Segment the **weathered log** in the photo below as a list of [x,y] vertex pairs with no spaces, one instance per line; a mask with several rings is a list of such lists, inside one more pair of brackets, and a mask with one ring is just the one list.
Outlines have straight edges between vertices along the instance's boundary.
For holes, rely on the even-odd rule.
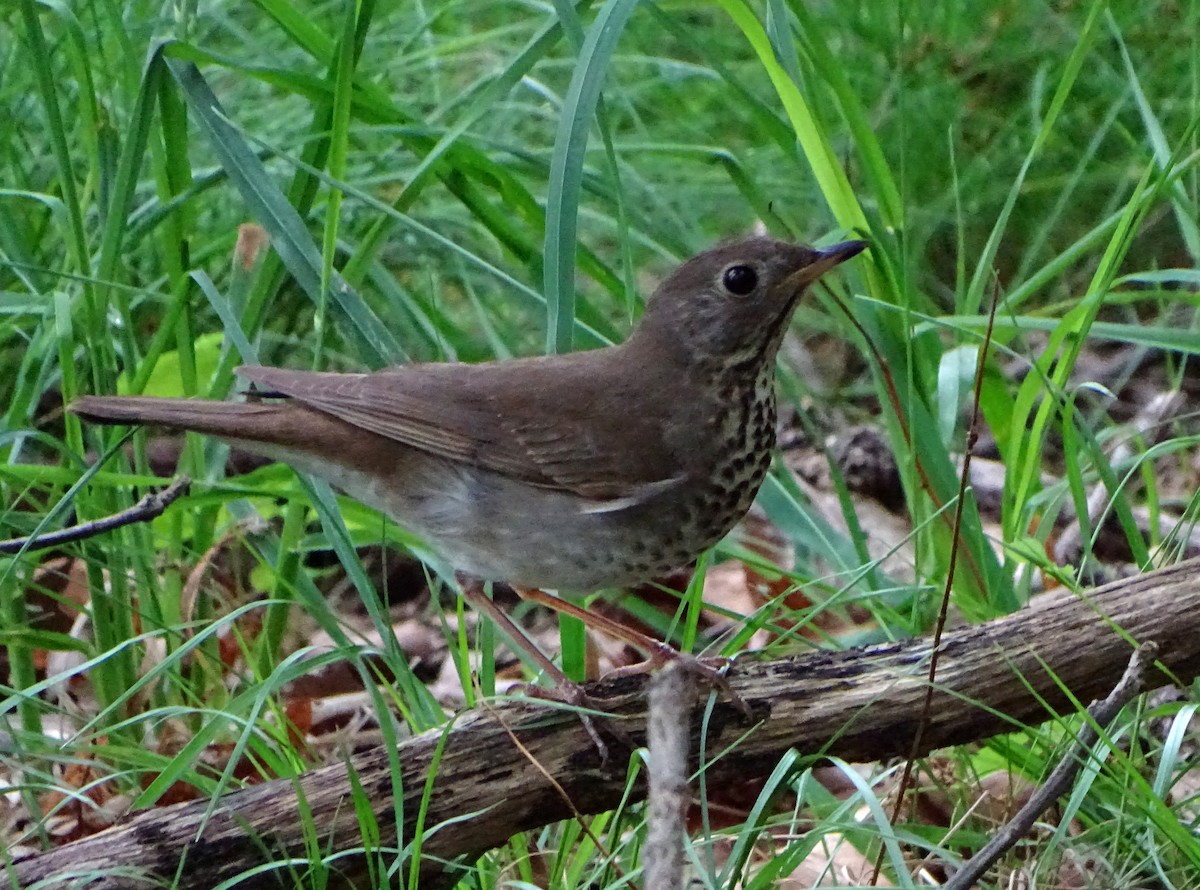
[[[470,859],[505,842],[514,833],[570,817],[613,809],[625,792],[626,750],[612,740],[610,761],[604,766],[578,719],[542,704],[512,699],[458,717],[448,729],[432,731],[402,743],[398,751],[373,750],[306,774],[228,793],[213,809],[207,801],[149,809],[108,830],[12,864],[9,878],[21,887],[43,880],[60,887],[73,875],[92,875],[88,888],[132,888],[178,876],[178,888],[206,888],[270,860],[307,857],[306,830],[297,809],[307,812],[320,849],[333,856],[363,844],[348,771],[371,800],[382,848],[405,847],[413,838],[431,764],[437,763],[421,833],[422,868],[432,883],[449,878],[446,861]],[[1074,711],[1068,692],[1083,702],[1107,693],[1122,675],[1133,645],[1150,639],[1160,645],[1161,663],[1181,683],[1189,683],[1200,670],[1200,561],[1192,561],[1075,595],[1065,591],[1040,598],[1034,606],[1006,618],[950,631],[944,637],[930,723],[923,732],[922,751],[975,741],[1051,717],[1047,710]],[[759,718],[753,727],[730,702],[716,702],[707,721],[694,721],[707,732],[703,750],[723,755],[708,767],[708,783],[767,773],[787,749],[861,762],[909,754],[925,692],[930,641],[922,639],[841,652],[816,651],[774,661],[739,660],[728,680]],[[615,715],[613,720],[638,745],[645,739],[644,676],[597,683],[588,690]],[[367,860],[352,851],[333,860],[331,887],[366,883]],[[272,886],[270,871],[237,886]],[[393,756],[402,764],[398,780],[388,765]],[[279,876],[295,887],[296,870]],[[510,730],[529,754],[517,749]]]

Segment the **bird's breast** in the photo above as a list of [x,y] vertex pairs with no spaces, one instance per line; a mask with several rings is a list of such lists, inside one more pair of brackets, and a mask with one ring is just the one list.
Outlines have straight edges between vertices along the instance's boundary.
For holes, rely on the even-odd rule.
[[682,511],[684,523],[699,551],[714,544],[730,531],[749,509],[768,471],[774,447],[777,415],[773,366],[756,369],[752,374],[727,374],[714,389],[719,395],[714,412],[715,421],[710,428],[707,466],[693,476],[694,482],[685,496]]

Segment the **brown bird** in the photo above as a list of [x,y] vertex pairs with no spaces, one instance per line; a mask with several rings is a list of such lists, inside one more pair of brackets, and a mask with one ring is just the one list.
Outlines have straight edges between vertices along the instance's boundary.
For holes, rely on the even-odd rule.
[[[769,468],[776,430],[775,359],[788,322],[803,291],[825,272],[864,250],[866,243],[852,240],[820,250],[757,236],[719,246],[683,262],[655,291],[640,322],[623,344],[591,351],[478,364],[426,363],[366,373],[324,373],[255,366],[239,368],[238,374],[265,389],[271,401],[229,402],[141,397],[82,396],[70,409],[85,419],[103,423],[153,424],[211,434],[319,477],[385,514],[424,540],[469,579],[463,590],[471,601],[514,630],[483,593],[480,580],[506,581],[527,596],[617,634],[660,660],[677,652],[540,591],[547,589],[587,592],[642,582],[689,563],[724,536],[747,511]],[[535,650],[535,658],[562,680],[562,674]]]

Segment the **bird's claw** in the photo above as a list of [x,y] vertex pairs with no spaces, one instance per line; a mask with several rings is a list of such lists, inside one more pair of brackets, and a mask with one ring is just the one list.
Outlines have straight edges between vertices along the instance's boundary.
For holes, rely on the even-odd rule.
[[708,686],[718,690],[752,722],[756,719],[750,706],[730,685],[725,675],[734,662],[733,658],[710,656],[697,656],[682,652],[660,641],[650,651],[645,661],[615,669],[606,674],[604,678],[638,675],[671,663],[676,664]]

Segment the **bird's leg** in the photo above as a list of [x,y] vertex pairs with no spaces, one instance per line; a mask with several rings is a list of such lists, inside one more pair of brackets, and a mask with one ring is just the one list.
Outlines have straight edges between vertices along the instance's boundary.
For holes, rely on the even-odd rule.
[[592,629],[600,631],[625,642],[647,655],[647,661],[610,672],[609,676],[621,676],[644,672],[674,661],[720,691],[752,720],[754,715],[748,704],[732,688],[724,676],[723,670],[697,657],[680,651],[666,643],[639,632],[603,615],[590,612],[575,604],[539,589],[513,587],[522,599],[542,605],[553,610],[576,618]]
[[482,583],[476,579],[458,574],[455,578],[459,583],[463,598],[478,611],[484,613],[498,625],[560,686],[577,685],[550,659],[543,653],[487,594]]
[[[540,650],[537,646],[493,601],[487,594],[481,581],[473,577],[460,573],[455,576],[463,598],[478,611],[486,615],[507,634],[514,643],[526,651],[533,659],[556,682],[551,696],[574,707],[589,707],[589,699],[582,686],[571,679]],[[590,715],[580,712],[579,717],[603,760],[607,761],[607,748],[602,740]],[[545,696],[547,692],[540,691],[532,694]]]

